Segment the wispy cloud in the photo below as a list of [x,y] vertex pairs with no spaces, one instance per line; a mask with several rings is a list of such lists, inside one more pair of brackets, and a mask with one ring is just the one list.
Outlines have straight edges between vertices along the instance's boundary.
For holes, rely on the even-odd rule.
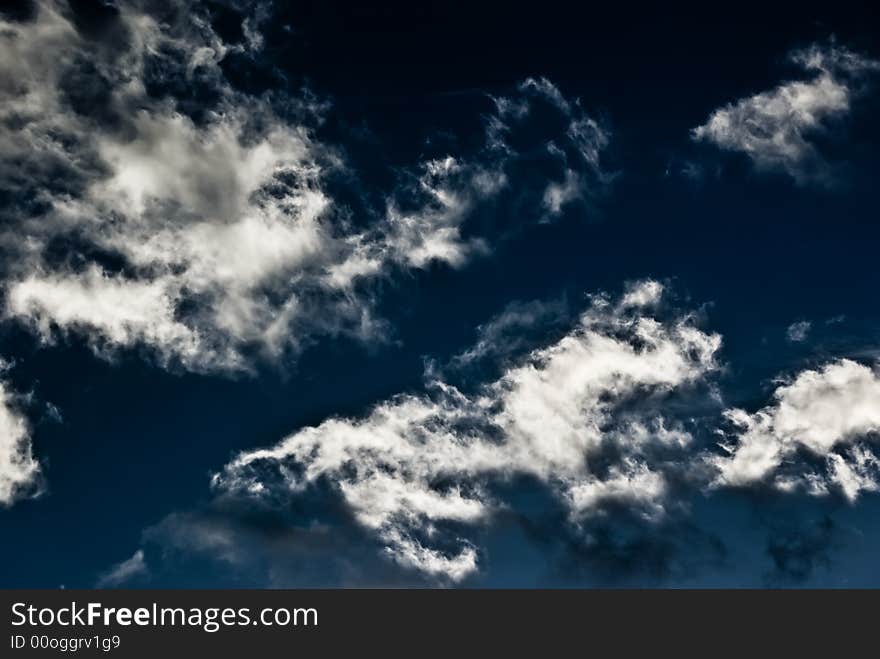
[[0,246],[9,257],[1,275],[7,292],[6,316],[25,322],[47,343],[66,335],[83,336],[103,357],[135,345],[147,345],[161,362],[196,371],[246,372],[260,359],[277,362],[323,335],[342,335],[380,341],[385,327],[373,310],[376,283],[402,270],[424,269],[436,264],[458,267],[491,251],[492,236],[464,229],[470,217],[509,188],[522,196],[518,174],[535,154],[512,145],[511,139],[542,102],[562,117],[558,131],[541,139],[541,151],[557,165],[533,196],[538,220],[548,199],[550,213],[600,187],[599,153],[608,141],[608,133],[547,80],[528,80],[507,97],[494,99],[494,111],[487,114],[485,143],[472,153],[446,154],[412,166],[380,208],[365,206],[366,216],[350,221],[351,210],[327,193],[327,177],[348,170],[343,149],[320,142],[314,134],[330,107],[307,91],[250,95],[233,88],[225,79],[220,63],[231,54],[258,51],[261,12],[245,17],[243,44],[227,44],[214,32],[201,6],[173,2],[160,21],[133,2],[104,7],[118,38],[98,43],[77,28],[65,3],[42,2],[33,21],[4,23],[0,44],[0,169],[6,198]]
[[805,321],[797,321],[788,326],[786,330],[786,337],[791,342],[801,342],[805,341],[812,327],[812,322],[803,320]]
[[814,45],[806,49],[793,52],[788,59],[812,77],[805,80],[785,82],[774,88],[736,101],[713,112],[706,123],[693,129],[692,137],[696,140],[709,142],[724,150],[741,152],[748,156],[759,170],[784,172],[801,184],[816,182],[826,184],[832,181],[830,167],[814,143],[813,137],[828,127],[830,121],[848,114],[866,75],[880,70],[880,63],[843,47],[832,44],[828,46]]
[[146,576],[149,572],[143,550],[139,549],[130,557],[114,565],[97,579],[96,586],[98,588],[118,587],[136,578]]

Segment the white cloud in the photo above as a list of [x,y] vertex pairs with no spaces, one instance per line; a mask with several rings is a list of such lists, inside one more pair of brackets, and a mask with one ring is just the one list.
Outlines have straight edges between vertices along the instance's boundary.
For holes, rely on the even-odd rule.
[[620,467],[613,467],[607,477],[603,479],[595,478],[586,480],[572,487],[568,493],[569,505],[576,511],[589,511],[609,500],[620,500],[643,506],[645,517],[662,516],[664,512],[663,501],[668,487],[663,475],[651,469],[646,463],[626,459]]
[[739,100],[713,112],[707,122],[691,131],[694,139],[708,141],[723,149],[745,153],[759,169],[783,171],[800,183],[828,180],[828,167],[811,139],[811,135],[824,129],[829,120],[847,114],[858,90],[857,81],[862,74],[880,69],[879,63],[838,46],[822,47],[815,45],[807,49],[794,52],[790,60],[814,77],[807,80],[786,82],[773,89]]
[[791,342],[801,342],[805,341],[812,327],[812,323],[808,321],[798,321],[791,324],[786,330],[787,339]]
[[154,206],[166,207],[173,202],[179,215],[199,217],[211,222],[234,222],[250,209],[249,198],[277,174],[290,170],[296,175],[309,165],[310,147],[308,137],[281,125],[270,127],[252,143],[243,144],[241,140],[248,133],[244,118],[236,116],[236,108],[230,108],[224,115],[206,127],[197,127],[191,119],[176,113],[149,113],[142,111],[131,118],[135,138],[121,140],[102,135],[98,144],[99,153],[112,172],[110,177],[97,183],[91,193],[100,201],[106,201],[114,210],[143,215]]
[[10,389],[6,382],[0,381],[0,506],[8,506],[23,497],[33,493],[40,476],[40,466],[33,456],[30,429],[26,419],[18,408],[15,394]]
[[[506,189],[508,165],[530,156],[514,151],[505,140],[527,117],[535,99],[549,99],[566,121],[555,141],[581,154],[579,163],[565,163],[584,185],[600,175],[598,157],[608,135],[548,81],[525,83],[510,100],[497,100],[500,107],[514,104],[522,110],[518,116],[499,111],[488,117],[485,144],[472,153],[428,159],[369,217],[350,222],[348,212],[325,192],[326,177],[347,167],[337,152],[314,138],[326,107],[306,93],[275,103],[271,94],[257,98],[234,90],[224,79],[219,63],[231,52],[260,49],[257,26],[267,18],[260,9],[246,20],[244,45],[224,44],[198,6],[172,5],[161,23],[130,2],[118,3],[115,30],[119,37],[110,48],[98,48],[75,28],[65,3],[41,3],[35,21],[3,24],[0,40],[0,184],[16,202],[2,212],[9,216],[0,237],[8,264],[1,273],[7,293],[6,315],[27,322],[48,342],[68,333],[83,334],[103,356],[132,345],[147,345],[162,361],[198,371],[249,370],[256,355],[276,361],[287,350],[297,351],[321,333],[377,339],[382,323],[373,317],[371,284],[399,269],[423,269],[436,262],[458,268],[492,248],[487,236],[467,234],[464,226],[471,215]],[[200,102],[198,116],[190,116],[185,98],[148,92],[149,87],[207,88],[211,99]],[[575,195],[573,179],[564,196]]]
[[487,172],[474,165],[461,163],[449,155],[443,159],[427,161],[423,166],[423,174],[418,181],[418,191],[425,197],[425,204],[412,213],[401,212],[393,199],[389,201],[388,225],[382,245],[390,257],[411,267],[422,268],[434,261],[445,262],[453,266],[461,266],[472,253],[488,251],[485,242],[480,239],[464,240],[461,234],[461,226],[471,207],[479,198],[494,196],[506,183],[502,172]]
[[[146,343],[166,362],[175,361],[192,370],[236,370],[248,367],[243,354],[249,347],[275,355],[309,332],[309,305],[301,302],[301,289],[309,289],[325,265],[345,258],[326,213],[330,203],[319,187],[322,168],[335,166],[332,154],[314,143],[306,126],[281,120],[267,101],[239,95],[224,83],[217,64],[229,50],[195,12],[181,11],[170,22],[161,24],[126,3],[120,4],[117,29],[128,39],[120,53],[95,53],[93,78],[108,81],[108,97],[98,105],[119,112],[116,121],[101,122],[73,110],[63,92],[65,75],[78,72],[93,46],[73,28],[63,4],[46,3],[33,23],[8,24],[2,59],[23,84],[9,89],[8,120],[14,115],[25,129],[1,135],[17,149],[3,149],[7,168],[21,153],[81,184],[79,189],[58,193],[42,170],[32,177],[32,186],[47,204],[35,214],[21,212],[3,242],[19,258],[6,274],[9,302],[5,312],[38,328],[44,340],[53,340],[56,330],[83,333],[102,354],[109,355],[117,348]],[[172,51],[181,61],[163,62],[173,75],[207,77],[220,99],[199,123],[179,110],[172,99],[155,99],[145,92],[148,59]],[[363,310],[355,300],[328,301],[321,322],[334,329],[353,317],[361,329]],[[48,247],[59,240],[73,241],[69,252],[61,263],[45,258]],[[82,254],[79,243],[122,261],[122,269]],[[52,58],[35,56],[38,51],[54,53]],[[74,267],[73,260],[85,258],[85,265]],[[15,192],[28,197],[21,185]]]
[[[568,100],[552,82],[543,78],[527,78],[519,87],[525,94],[540,97],[552,103],[566,118],[565,143],[553,139],[546,144],[547,151],[559,159],[563,166],[561,180],[550,181],[544,189],[542,202],[544,207],[551,217],[559,214],[565,206],[594,194],[613,177],[603,172],[600,164],[601,154],[610,141],[610,134],[599,122],[584,113],[579,99]],[[528,103],[500,103],[502,117],[513,116],[520,119],[530,112]]]
[[623,297],[621,303],[625,307],[651,307],[659,303],[664,291],[664,287],[660,282],[650,280],[642,282],[638,282],[634,284],[629,284]]
[[[244,21],[245,45],[227,45],[213,31],[201,5],[186,2],[166,3],[161,21],[145,12],[139,2],[119,2],[107,8],[115,37],[97,42],[78,30],[65,1],[39,2],[35,19],[23,22],[0,21],[0,191],[6,201],[0,209],[0,279],[4,317],[25,324],[46,343],[80,336],[102,357],[113,358],[120,349],[145,346],[160,364],[201,372],[249,372],[259,360],[277,363],[322,335],[384,341],[386,323],[374,317],[375,283],[400,270],[424,269],[436,263],[458,268],[491,250],[490,238],[464,230],[470,216],[507,189],[507,167],[530,155],[517,153],[504,141],[526,120],[536,97],[549,98],[562,112],[564,128],[553,138],[585,153],[579,181],[599,176],[598,153],[608,136],[546,80],[537,91],[524,84],[507,102],[523,109],[518,117],[499,111],[488,116],[484,143],[471,153],[430,158],[402,174],[404,183],[385,195],[384,204],[355,220],[325,190],[327,177],[348,167],[337,150],[316,140],[315,130],[327,108],[310,94],[249,96],[227,84],[219,65],[229,53],[259,50],[263,8]],[[23,417],[4,404],[0,502],[7,503],[27,492],[39,472]],[[200,91],[198,112],[165,88]]]
[[[433,382],[433,396],[402,395],[377,405],[365,418],[333,418],[295,433],[273,447],[242,453],[213,478],[218,493],[269,500],[298,496],[323,479],[333,483],[359,523],[375,534],[396,561],[430,576],[458,581],[477,569],[478,549],[454,527],[482,524],[504,503],[494,499],[489,485],[519,475],[529,475],[545,483],[569,510],[573,524],[600,512],[604,503],[617,502],[634,507],[648,520],[662,518],[667,490],[664,473],[648,463],[644,453],[651,446],[683,449],[691,439],[679,426],[667,428],[662,417],[653,413],[644,419],[631,409],[633,403],[700,382],[713,369],[721,338],[700,331],[688,315],[658,321],[640,302],[658,303],[661,287],[654,281],[631,286],[624,305],[598,296],[562,340],[532,352],[471,396],[444,382]],[[611,441],[623,456],[607,470],[590,468],[589,458]]]
[[573,201],[582,197],[583,193],[583,189],[579,180],[577,173],[570,170],[566,170],[565,179],[562,183],[550,183],[545,190],[543,201],[545,206],[550,213],[554,215],[559,214],[564,206]]
[[127,280],[121,277],[109,276],[93,266],[80,275],[31,275],[19,281],[10,291],[7,305],[11,313],[34,321],[44,339],[51,340],[53,326],[69,329],[83,328],[94,331],[97,336],[112,345],[127,344],[143,341],[160,346],[187,360],[198,352],[198,338],[185,326],[174,319],[174,299],[170,297],[161,281]]
[[[718,470],[716,485],[743,486],[766,482],[782,490],[803,489],[812,494],[826,494],[831,486],[838,486],[849,500],[855,500],[861,490],[876,490],[878,462],[866,443],[880,430],[880,375],[870,367],[843,358],[817,369],[801,371],[791,382],[776,388],[773,404],[752,414],[740,409],[727,410],[726,416],[737,428],[733,442],[724,447],[728,455],[711,458],[711,462]],[[824,462],[824,470],[818,473],[797,457],[801,450]]]
[[149,573],[143,550],[139,549],[130,557],[113,566],[106,572],[99,577],[96,584],[97,588],[117,587],[137,577],[143,576]]
[[875,492],[880,490],[880,459],[865,446],[856,445],[847,452],[846,457],[838,454],[830,454],[829,459],[829,473],[827,477],[829,482],[837,485],[846,498],[852,502],[856,500],[862,492]]

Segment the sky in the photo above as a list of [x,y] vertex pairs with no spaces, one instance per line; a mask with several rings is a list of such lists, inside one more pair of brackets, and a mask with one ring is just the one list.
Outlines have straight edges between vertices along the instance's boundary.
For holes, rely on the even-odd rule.
[[877,205],[880,24],[867,6],[746,8],[722,15],[671,4],[649,9],[460,3],[335,3],[15,0],[0,14],[0,587],[555,587],[880,587],[880,332]]

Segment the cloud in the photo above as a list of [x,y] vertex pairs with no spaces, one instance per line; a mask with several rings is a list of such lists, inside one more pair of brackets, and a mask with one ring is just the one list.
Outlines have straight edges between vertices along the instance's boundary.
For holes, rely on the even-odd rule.
[[130,557],[113,566],[106,572],[100,576],[96,583],[96,588],[118,587],[136,578],[146,576],[149,572],[143,550],[139,549]]
[[[100,9],[103,33],[61,0],[40,3],[25,21],[0,21],[0,280],[3,318],[25,325],[44,343],[82,339],[100,356],[112,360],[122,349],[141,349],[162,366],[199,372],[246,373],[265,363],[282,364],[322,336],[343,336],[370,342],[386,341],[388,325],[374,310],[381,282],[404,271],[423,270],[438,264],[458,268],[488,253],[499,236],[491,227],[468,224],[507,191],[518,194],[519,212],[500,211],[505,217],[541,219],[544,184],[574,167],[580,181],[599,189],[599,153],[609,135],[544,79],[538,89],[526,82],[503,98],[487,98],[481,144],[455,155],[440,154],[402,169],[393,189],[381,192],[379,205],[363,204],[361,218],[331,196],[329,180],[350,179],[352,196],[371,197],[345,159],[344,147],[319,142],[315,134],[330,106],[306,90],[245,94],[227,83],[220,64],[231,55],[252,55],[260,46],[258,25],[266,19],[262,5],[244,19],[244,43],[226,44],[213,30],[205,7],[197,3],[167,3],[157,15],[138,2],[111,3]],[[7,504],[27,491],[38,473],[24,419],[8,406],[1,500]],[[520,139],[549,116],[556,123],[538,131],[533,146]],[[536,158],[550,159],[544,176],[527,176]],[[535,179],[540,188],[523,198],[523,178]]]
[[814,45],[806,49],[793,52],[789,57],[790,61],[812,77],[806,80],[785,82],[771,90],[738,100],[713,112],[706,123],[693,129],[692,136],[695,140],[707,141],[724,150],[741,152],[749,157],[758,170],[785,172],[801,185],[811,182],[827,183],[831,180],[829,166],[816,147],[813,137],[827,129],[831,120],[842,117],[850,111],[851,103],[858,96],[864,76],[880,69],[880,63],[833,44],[826,46]]
[[[3,169],[14,172],[22,161],[34,170],[12,178],[6,212],[12,216],[2,240],[7,251],[19,257],[6,273],[7,315],[29,323],[49,342],[60,332],[83,334],[102,354],[140,343],[152,348],[163,363],[175,362],[193,370],[239,370],[246,367],[248,350],[274,356],[296,340],[297,315],[307,313],[306,291],[291,290],[298,280],[318,281],[323,263],[341,258],[326,212],[329,203],[318,182],[323,167],[332,167],[333,155],[312,141],[306,123],[317,111],[305,101],[285,99],[288,116],[300,118],[292,123],[278,114],[270,99],[243,96],[224,82],[218,63],[232,50],[212,32],[200,7],[170,5],[161,22],[126,2],[107,10],[120,42],[109,48],[106,38],[95,44],[76,24],[73,13],[62,3],[44,3],[32,22],[4,25],[3,60],[10,84],[4,86]],[[326,309],[329,326],[354,317],[357,331],[363,328],[357,303],[329,294]],[[73,75],[101,89],[97,97],[73,100],[62,83]],[[201,117],[189,113],[188,97],[177,94],[180,81],[203,90]]]
[[15,315],[32,318],[45,338],[50,340],[53,326],[90,329],[110,345],[129,344],[140,340],[162,345],[180,355],[191,355],[198,350],[198,338],[189,329],[174,319],[174,302],[161,282],[135,281],[108,275],[93,265],[77,277],[32,275],[17,282],[9,293],[8,308]]
[[798,491],[817,496],[827,495],[831,490],[837,490],[852,503],[865,491],[876,491],[880,485],[880,463],[869,443],[880,429],[880,377],[874,369],[847,359],[841,359],[800,373],[790,382],[775,389],[773,404],[751,414],[741,409],[729,409],[724,414],[734,427],[733,441],[722,446],[727,455],[712,457],[711,462],[718,470],[716,485],[745,487],[765,484],[782,491]]
[[[554,84],[545,78],[528,78],[520,84],[519,90],[526,95],[539,97],[550,103],[566,120],[563,139],[556,139],[546,143],[546,151],[561,162],[562,172],[544,186],[542,201],[545,210],[550,218],[559,215],[567,206],[594,196],[613,179],[614,175],[604,171],[600,163],[602,153],[610,141],[610,133],[600,122],[584,113],[579,99],[569,101]],[[499,107],[502,116],[522,117],[527,111],[522,104],[500,103]]]
[[241,453],[212,479],[216,496],[251,501],[254,506],[286,506],[324,486],[340,498],[358,526],[372,535],[391,559],[402,567],[441,581],[457,582],[478,570],[480,551],[472,530],[485,526],[506,504],[494,492],[497,485],[522,476],[535,479],[551,491],[575,527],[603,514],[605,506],[623,506],[648,525],[664,519],[670,488],[665,468],[676,469],[673,462],[653,462],[655,451],[681,454],[691,442],[690,434],[676,421],[665,419],[658,406],[664,398],[702,382],[715,368],[720,338],[697,329],[693,315],[681,314],[659,319],[663,287],[652,281],[634,284],[618,303],[597,295],[567,334],[551,345],[533,350],[471,396],[443,381],[434,381],[430,395],[400,395],[380,404],[362,418],[331,418],[316,426],[299,430],[273,447]]
[[545,190],[543,202],[548,211],[553,215],[559,214],[564,206],[573,201],[580,199],[583,192],[583,187],[580,182],[576,173],[568,169],[565,174],[565,180],[561,183],[550,183]]
[[563,298],[547,302],[539,301],[510,303],[504,310],[489,321],[477,328],[477,340],[472,346],[453,357],[447,367],[459,371],[473,367],[482,367],[493,364],[503,364],[528,349],[536,347],[539,342],[545,341],[549,332],[560,329],[570,321],[571,312],[568,303]]
[[[456,268],[491,251],[492,229],[468,224],[514,183],[520,211],[543,205],[544,186],[565,185],[552,210],[601,188],[599,154],[609,135],[547,80],[527,81],[508,97],[492,99],[483,144],[470,153],[437,155],[402,171],[399,185],[383,195],[383,205],[373,207],[340,147],[320,142],[315,135],[330,107],[305,89],[292,94],[270,89],[260,96],[243,93],[226,82],[221,64],[228,56],[251,55],[262,46],[257,27],[267,19],[262,5],[244,19],[242,44],[226,44],[213,30],[204,6],[171,2],[159,18],[135,3],[123,2],[101,9],[114,38],[95,38],[64,2],[42,2],[31,21],[3,23],[0,39],[0,202],[4,223],[0,245],[7,257],[2,272],[6,316],[25,323],[47,343],[65,336],[82,336],[103,357],[133,346],[147,346],[161,363],[196,371],[248,372],[259,361],[277,362],[323,335],[343,335],[369,341],[381,341],[386,324],[373,313],[378,282],[402,270],[422,270],[439,263]],[[544,129],[535,147],[522,146],[520,136],[539,108],[555,112],[552,136]],[[361,218],[329,194],[328,179],[352,180],[350,193],[364,198]],[[530,203],[519,184],[540,153],[549,164]],[[527,217],[525,212],[504,212],[508,217]]]
[[[0,506],[9,506],[24,497],[32,495],[38,486],[40,477],[40,466],[33,456],[30,429],[26,419],[19,409],[19,398],[5,381],[0,381]],[[6,363],[1,363],[2,368],[6,369]]]
[[806,340],[808,334],[812,327],[812,323],[808,321],[798,321],[791,324],[786,330],[786,337],[791,342],[802,342]]
[[[543,567],[533,577],[545,583],[645,584],[645,580],[716,583],[730,569],[728,548],[737,546],[742,514],[752,518],[751,542],[768,564],[748,566],[755,583],[803,581],[831,559],[835,522],[828,513],[816,524],[817,505],[834,507],[833,492],[850,502],[880,488],[880,463],[873,446],[880,422],[880,376],[870,367],[844,358],[797,374],[777,385],[771,404],[753,413],[738,409],[724,409],[719,430],[720,397],[713,384],[722,339],[699,328],[699,315],[674,308],[662,283],[651,280],[629,284],[619,296],[593,295],[584,311],[575,317],[564,303],[513,303],[478,329],[475,345],[440,368],[428,365],[426,392],[397,394],[357,417],[333,417],[294,432],[274,446],[242,452],[213,476],[210,503],[192,510],[174,513],[145,533],[145,543],[177,557],[212,558],[226,580],[244,579],[277,585],[390,585],[490,583],[513,562],[536,559]],[[782,494],[754,509],[754,498],[738,496],[742,490]],[[732,523],[707,518],[713,505],[731,513]],[[720,446],[711,445],[718,432],[726,437]],[[302,567],[320,563],[319,574]]]

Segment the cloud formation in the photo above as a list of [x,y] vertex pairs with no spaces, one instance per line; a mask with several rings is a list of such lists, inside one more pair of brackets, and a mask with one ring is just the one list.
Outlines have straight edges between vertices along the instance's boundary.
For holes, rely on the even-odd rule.
[[[756,527],[748,531],[754,542],[766,544],[767,569],[754,577],[775,583],[804,579],[829,559],[836,522],[820,514],[820,523],[801,504],[819,497],[836,507],[835,497],[854,504],[863,494],[880,490],[880,462],[873,446],[880,426],[880,378],[872,367],[845,359],[802,371],[776,387],[771,404],[753,413],[724,406],[713,375],[723,367],[719,362],[720,337],[700,329],[699,315],[672,308],[663,284],[650,280],[630,285],[619,297],[592,296],[587,310],[574,317],[562,302],[512,304],[478,330],[476,344],[441,367],[429,364],[427,393],[394,395],[360,417],[334,417],[295,432],[276,445],[243,452],[212,477],[212,497],[205,507],[171,514],[144,534],[144,542],[181,557],[195,554],[217,560],[225,578],[258,579],[277,586],[326,584],[389,585],[476,583],[497,568],[499,546],[513,534],[546,562],[543,578],[605,584],[628,579],[692,578],[718,570],[738,529],[710,523],[693,510],[711,497],[721,509],[745,505]],[[782,494],[778,509],[765,503],[768,489]],[[319,572],[303,571],[302,564],[320,565]],[[455,383],[464,373],[467,387]]]
[[803,320],[805,321],[797,321],[788,326],[786,330],[786,337],[790,342],[799,343],[805,341],[812,327],[812,322]]
[[[106,22],[99,37],[61,1],[40,3],[34,17],[0,24],[0,281],[4,314],[48,342],[76,336],[107,358],[128,347],[146,347],[161,364],[202,372],[243,372],[298,352],[322,334],[380,340],[386,326],[374,309],[381,282],[400,274],[439,267],[460,268],[490,253],[505,233],[537,221],[554,221],[592,201],[613,178],[602,167],[610,132],[545,78],[529,78],[503,96],[486,97],[479,139],[425,155],[395,171],[393,186],[366,194],[343,145],[331,144],[317,130],[333,107],[305,90],[246,94],[225,79],[222,64],[228,56],[260,51],[261,5],[242,24],[242,43],[224,43],[200,5],[181,1],[160,10],[135,1],[104,4]],[[432,374],[428,393],[396,395],[356,418],[334,418],[295,432],[273,447],[243,452],[214,476],[211,514],[174,513],[146,535],[182,549],[211,553],[238,569],[261,550],[273,561],[293,544],[311,564],[342,546],[329,573],[368,563],[379,575],[382,563],[362,555],[374,549],[404,571],[435,582],[458,583],[479,571],[486,559],[486,533],[496,519],[524,517],[509,485],[525,481],[541,491],[554,523],[532,528],[533,535],[572,534],[571,555],[603,556],[631,565],[650,553],[659,564],[682,544],[713,542],[674,515],[686,508],[678,494],[754,488],[817,496],[837,494],[852,502],[880,487],[880,461],[875,450],[880,392],[877,369],[846,359],[801,372],[777,388],[769,405],[755,412],[729,408],[722,452],[708,452],[676,397],[700,388],[718,367],[719,336],[701,330],[698,315],[669,309],[663,284],[646,280],[629,287],[618,299],[598,294],[576,319],[564,303],[513,304],[480,328],[477,343]],[[806,76],[717,109],[693,138],[748,155],[758,169],[782,171],[801,183],[831,180],[817,136],[847,114],[877,62],[834,45],[795,52],[791,58]],[[18,395],[0,381],[0,504],[8,505],[34,491],[41,475]],[[828,551],[832,524],[822,524],[811,534],[779,532],[767,544],[778,571],[798,578]],[[100,576],[99,585],[118,585],[149,572],[141,549]],[[332,191],[342,178],[362,206],[350,208]],[[790,341],[806,341],[811,325],[804,321],[787,328]],[[688,160],[679,167],[688,179],[705,177],[702,167]],[[481,379],[474,390],[453,381],[467,369]]]
[[149,570],[145,560],[144,551],[139,549],[130,557],[113,566],[98,578],[95,587],[100,588],[117,587],[134,579],[148,574]]
[[785,172],[801,185],[811,182],[828,183],[831,170],[814,143],[814,137],[827,128],[830,122],[848,113],[866,75],[880,70],[880,63],[842,47],[832,44],[828,46],[814,45],[806,49],[793,52],[789,57],[790,61],[812,77],[806,80],[785,82],[771,90],[738,100],[713,112],[706,123],[693,129],[692,137],[696,140],[709,142],[724,150],[741,152],[749,157],[758,170]]
[[796,491],[819,496],[838,491],[850,501],[855,501],[863,491],[876,491],[880,485],[880,461],[875,454],[871,441],[880,429],[880,377],[874,369],[846,358],[800,372],[791,382],[779,386],[774,393],[772,404],[752,414],[740,409],[728,410],[725,415],[735,428],[731,442],[724,444],[725,455],[710,459],[719,471],[716,484],[740,487],[766,485],[782,491]]
[[358,524],[376,537],[388,555],[401,566],[443,581],[459,581],[477,570],[480,551],[470,530],[484,524],[506,504],[493,493],[493,486],[523,476],[536,479],[552,491],[574,526],[601,513],[606,505],[624,506],[647,524],[664,518],[668,491],[666,466],[648,459],[655,451],[682,452],[691,442],[690,434],[677,422],[668,420],[650,403],[702,381],[714,368],[720,337],[699,330],[692,315],[683,313],[663,320],[654,313],[662,304],[663,287],[652,281],[636,284],[617,302],[597,295],[569,333],[552,345],[535,350],[471,396],[445,382],[435,381],[430,395],[402,395],[380,404],[363,418],[334,418],[294,433],[274,447],[242,453],[212,479],[217,496],[250,499],[256,504],[294,500],[325,484],[340,497]]
[[[33,493],[40,479],[40,466],[33,456],[30,429],[27,420],[19,408],[19,398],[11,389],[7,382],[0,380],[0,506],[10,506],[18,500]],[[0,368],[5,370],[6,364],[0,362]]]
[[[25,322],[47,343],[66,335],[81,335],[104,357],[130,346],[147,346],[160,362],[196,371],[246,371],[258,360],[276,361],[326,333],[379,341],[384,325],[373,313],[374,283],[402,269],[424,269],[435,263],[456,267],[491,250],[491,236],[479,235],[464,226],[477,209],[495,200],[533,155],[512,139],[539,104],[556,108],[559,134],[537,140],[554,163],[567,193],[554,195],[550,210],[555,214],[570,200],[587,196],[600,184],[599,152],[609,140],[606,132],[548,81],[526,81],[508,98],[494,99],[495,110],[487,115],[485,143],[474,152],[428,159],[408,170],[400,187],[386,193],[384,208],[365,207],[368,217],[349,218],[351,210],[328,194],[326,179],[348,169],[343,150],[318,141],[314,134],[329,106],[307,92],[249,95],[230,86],[220,65],[230,54],[247,54],[260,47],[257,14],[245,18],[243,43],[227,44],[213,31],[206,9],[189,3],[169,4],[160,15],[147,12],[139,2],[125,2],[103,8],[112,39],[85,31],[65,3],[41,2],[32,21],[3,23],[0,38],[0,155],[4,224],[0,245],[10,257],[4,271],[6,316]],[[543,205],[546,193],[535,191],[534,207]]]
[[572,313],[565,299],[559,299],[548,302],[534,301],[526,303],[516,302],[510,303],[502,312],[477,328],[477,339],[474,344],[451,359],[449,364],[444,366],[457,372],[488,365],[507,363],[513,358],[530,348],[536,347],[541,341],[545,342],[549,331],[561,329],[569,321]]

